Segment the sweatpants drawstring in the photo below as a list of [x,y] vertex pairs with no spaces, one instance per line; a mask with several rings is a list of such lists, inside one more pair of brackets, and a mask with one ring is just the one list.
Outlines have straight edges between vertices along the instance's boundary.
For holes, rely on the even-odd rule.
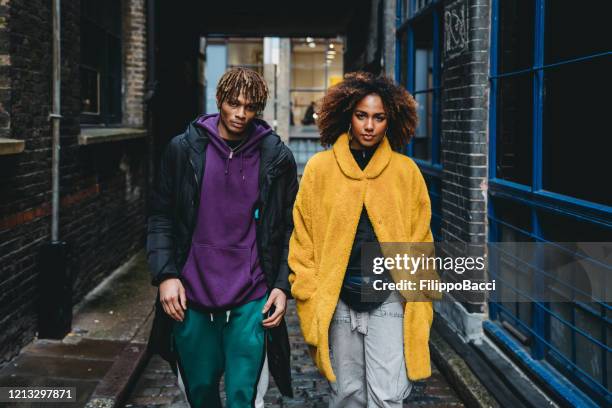
[[[226,313],[226,323],[228,323],[230,318],[231,312],[231,310],[227,310]],[[214,322],[214,313],[210,312],[210,316],[211,322]]]

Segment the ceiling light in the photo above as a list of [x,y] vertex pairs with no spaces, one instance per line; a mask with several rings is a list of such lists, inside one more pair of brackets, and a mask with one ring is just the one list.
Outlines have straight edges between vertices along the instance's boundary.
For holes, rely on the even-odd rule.
[[329,43],[329,47],[330,49],[334,49],[334,44],[333,43]]
[[310,48],[315,48],[316,46],[317,45],[313,42],[309,42],[308,45]]
[[311,37],[307,37],[306,40],[308,42],[312,42],[315,40]]

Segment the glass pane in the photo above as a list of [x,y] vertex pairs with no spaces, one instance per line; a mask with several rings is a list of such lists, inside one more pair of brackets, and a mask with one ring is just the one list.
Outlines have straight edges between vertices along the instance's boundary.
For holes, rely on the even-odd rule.
[[415,46],[414,67],[415,92],[433,88],[433,16],[429,15],[424,20],[414,25],[413,30]]
[[603,227],[593,223],[586,222],[583,220],[559,215],[551,212],[541,211],[538,216],[544,238],[550,241],[563,243],[566,242],[612,242],[612,229]]
[[311,91],[306,90],[304,91],[293,91],[290,93],[291,101],[291,108],[293,120],[293,125],[305,125],[303,126],[315,125],[316,117],[313,115],[318,111],[319,107],[318,102],[324,97],[324,91],[319,91],[315,90]]
[[81,79],[81,111],[84,113],[99,114],[99,73],[89,68],[81,67],[80,73]]
[[411,0],[401,0],[401,10],[402,14],[401,15],[401,19],[402,21],[406,19],[410,16],[410,6]]
[[531,186],[532,170],[532,121],[533,117],[532,96],[532,74],[526,74],[498,79],[496,142],[496,177]]
[[206,93],[206,103],[205,112],[210,114],[218,112],[216,100],[216,87],[218,82],[226,69],[227,63],[227,45],[223,44],[208,44],[206,48],[206,55],[205,76],[207,80]]
[[529,233],[532,231],[532,226],[531,207],[520,203],[498,198],[494,198],[492,202],[494,207],[494,214],[497,219],[517,228],[508,227],[498,223],[498,228],[500,232],[500,236],[494,239],[494,241],[505,242],[528,242],[533,241],[531,237],[522,231]]
[[230,39],[227,44],[228,62],[228,67],[239,66],[248,67],[262,73],[263,71],[263,41],[262,37],[257,39]]
[[429,15],[419,22],[414,24],[413,29],[415,47],[414,60],[414,96],[418,104],[417,110],[419,121],[413,141],[413,157],[427,161],[431,161],[433,113],[434,93],[431,89],[433,88],[433,16]]
[[612,167],[609,155],[609,104],[602,102],[609,99],[610,83],[609,74],[612,70],[612,56],[608,56],[552,68],[545,71],[545,90],[543,134],[543,184],[545,189],[577,198],[612,206],[612,189],[603,187],[601,177],[612,174]]
[[433,122],[433,109],[434,91],[414,94],[414,96],[417,102],[417,111],[419,122],[413,140],[413,156],[422,160],[431,161],[432,128]]
[[424,8],[432,2],[432,0],[414,0],[415,8],[414,6],[415,10],[414,9],[413,14],[418,12],[422,9]]
[[607,51],[612,51],[612,42],[604,27],[609,27],[608,14],[605,10],[610,2],[597,1],[581,2],[579,7],[575,2],[569,1],[547,0],[545,6],[546,13],[545,30],[545,62],[550,63]]
[[407,67],[408,61],[407,62],[408,54],[408,42],[407,31],[404,31],[400,38],[400,61],[396,62],[399,64],[399,81],[403,86],[407,88],[408,84],[407,82],[408,66]]
[[[572,329],[558,319],[550,316],[549,320],[550,342],[556,351],[571,361],[572,357],[571,351],[573,346],[575,347],[575,339],[572,333]],[[563,320],[570,322],[572,321],[572,315],[574,306],[568,302],[549,302],[549,309]],[[559,367],[556,363],[558,358],[555,353],[547,353],[547,359],[556,366]]]
[[81,38],[80,42],[81,54],[81,64],[101,70],[101,69],[105,62],[105,55],[103,51],[105,48],[105,33],[101,29],[91,22],[84,20],[81,25]]
[[582,308],[576,307],[576,313],[575,324],[580,330],[592,338],[592,339],[580,334],[576,334],[576,362],[578,366],[592,378],[601,383],[603,382],[602,359],[606,355],[602,352],[602,348],[591,339],[602,341],[602,329],[605,323],[599,316],[595,316],[591,313],[584,311]]
[[531,67],[533,63],[534,45],[534,21],[535,8],[533,0],[506,0],[499,2],[499,37],[498,69],[500,73],[523,69]]
[[328,87],[340,82],[343,77],[343,63],[342,59],[343,49],[343,42],[334,39],[316,38],[292,38],[291,71],[291,112],[293,119],[293,124],[297,126],[303,125],[312,127],[315,123],[314,113],[318,110],[317,106]]

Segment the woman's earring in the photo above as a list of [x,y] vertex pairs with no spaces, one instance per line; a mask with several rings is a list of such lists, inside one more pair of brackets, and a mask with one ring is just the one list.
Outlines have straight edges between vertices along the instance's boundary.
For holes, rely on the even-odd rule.
[[349,144],[352,140],[351,125],[353,124],[349,124],[348,132],[347,132],[348,134]]

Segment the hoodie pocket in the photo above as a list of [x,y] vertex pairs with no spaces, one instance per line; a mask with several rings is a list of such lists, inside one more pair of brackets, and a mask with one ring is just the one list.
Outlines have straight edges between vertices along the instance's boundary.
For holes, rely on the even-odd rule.
[[207,293],[209,298],[214,299],[218,299],[221,294],[224,299],[238,299],[247,292],[249,291],[253,284],[251,273],[251,248],[247,247],[231,246],[219,246],[208,244],[204,244],[194,243],[193,254],[193,258],[198,274],[199,282],[203,290]]

